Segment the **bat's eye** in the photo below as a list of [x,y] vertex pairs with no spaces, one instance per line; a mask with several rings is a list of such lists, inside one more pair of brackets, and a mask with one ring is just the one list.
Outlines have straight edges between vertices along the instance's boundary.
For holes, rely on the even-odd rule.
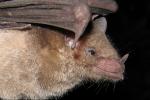
[[85,50],[87,55],[92,56],[93,56],[97,53],[96,52],[95,48],[91,48],[93,47],[89,48],[85,48],[87,49]]

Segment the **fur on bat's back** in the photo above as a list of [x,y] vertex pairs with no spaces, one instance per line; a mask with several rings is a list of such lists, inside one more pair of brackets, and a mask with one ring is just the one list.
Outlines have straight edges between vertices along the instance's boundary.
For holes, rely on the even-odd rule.
[[[0,30],[0,97],[8,99],[16,99],[21,98],[25,96],[28,96],[33,99],[38,98],[44,98],[47,96],[51,96],[60,95],[76,84],[80,81],[80,79],[74,78],[73,79],[72,72],[73,68],[70,68],[70,71],[64,71],[66,70],[63,65],[64,64],[60,65],[59,66],[59,62],[62,58],[64,60],[65,58],[59,54],[60,55],[56,54],[59,52],[55,49],[62,46],[64,42],[64,38],[59,38],[64,36],[56,32],[44,29],[39,28],[28,30],[27,30],[26,31],[8,30]],[[62,50],[60,48],[60,51],[64,54]],[[61,66],[61,68],[57,67]],[[47,91],[50,90],[52,91]]]

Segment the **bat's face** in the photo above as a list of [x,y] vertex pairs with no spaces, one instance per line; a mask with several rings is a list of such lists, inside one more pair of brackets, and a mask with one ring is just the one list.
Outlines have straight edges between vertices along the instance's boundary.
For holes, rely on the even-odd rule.
[[[100,79],[107,79],[115,81],[122,80],[125,67],[124,64],[126,58],[127,60],[127,55],[121,58],[120,57],[117,52],[113,47],[107,38],[105,33],[104,32],[106,29],[106,25],[105,19],[101,18],[102,19],[98,19],[94,22],[93,23],[93,29],[87,35],[85,32],[85,34],[78,42],[75,49],[73,51],[72,55],[72,60],[75,64],[75,71],[78,71],[78,75],[81,75],[81,77],[90,78],[99,80]],[[70,38],[70,42],[68,38],[68,45],[71,44],[71,43],[72,40]],[[79,66],[79,70],[78,68]]]

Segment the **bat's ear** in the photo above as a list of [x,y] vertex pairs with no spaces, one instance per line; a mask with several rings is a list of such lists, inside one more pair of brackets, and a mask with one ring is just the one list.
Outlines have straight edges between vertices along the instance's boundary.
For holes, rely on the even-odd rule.
[[99,30],[104,33],[106,32],[107,26],[107,21],[105,17],[102,17],[95,19],[94,23],[94,27],[98,29],[96,30]]

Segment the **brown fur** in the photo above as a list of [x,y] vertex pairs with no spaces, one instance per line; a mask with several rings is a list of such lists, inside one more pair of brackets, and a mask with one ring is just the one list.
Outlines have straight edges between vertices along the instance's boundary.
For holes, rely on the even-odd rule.
[[80,39],[79,44],[76,48],[72,50],[72,49],[66,46],[65,42],[64,35],[59,32],[48,29],[34,27],[30,30],[18,31],[20,30],[0,30],[0,97],[10,99],[16,99],[22,94],[27,96],[33,99],[42,98],[46,98],[46,96],[59,96],[66,92],[80,82],[85,78],[90,78],[98,80],[104,77],[105,78],[103,74],[98,74],[94,73],[94,71],[91,66],[95,65],[95,57],[90,57],[85,54],[85,47],[96,47],[97,57],[101,56],[107,58],[111,58],[120,59],[116,51],[107,39],[104,33],[100,31],[99,27],[95,24],[93,30],[86,36]]

